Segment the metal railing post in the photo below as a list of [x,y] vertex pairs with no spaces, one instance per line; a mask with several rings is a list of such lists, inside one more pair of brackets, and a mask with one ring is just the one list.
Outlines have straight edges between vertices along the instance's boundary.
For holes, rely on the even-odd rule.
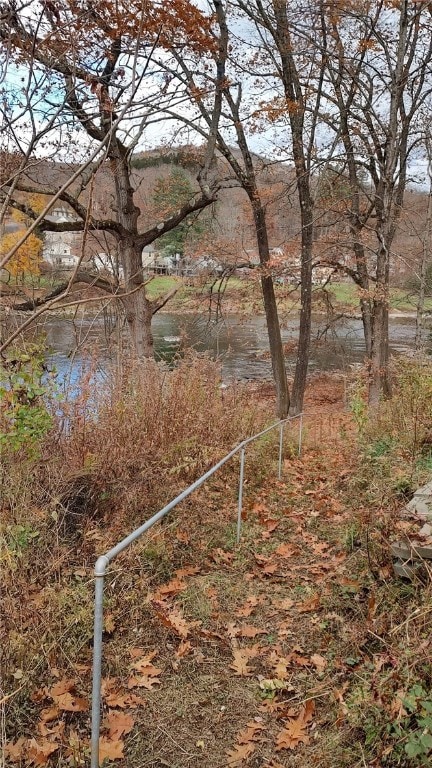
[[101,677],[102,655],[103,613],[104,578],[107,566],[109,563],[109,559],[102,555],[97,561],[95,567],[94,628],[93,653],[93,674],[92,697],[92,719],[91,742],[91,768],[99,768],[99,742],[101,711]]
[[298,456],[301,456],[302,450],[302,441],[303,421],[303,413],[301,413],[299,419],[299,427],[298,448]]
[[239,544],[240,540],[241,533],[242,513],[243,485],[244,475],[245,453],[245,449],[242,447],[240,457],[240,471],[239,480],[238,503],[237,531],[237,544]]
[[282,472],[282,467],[283,447],[284,425],[283,423],[280,424],[279,445],[279,449],[278,472],[278,480],[281,480]]

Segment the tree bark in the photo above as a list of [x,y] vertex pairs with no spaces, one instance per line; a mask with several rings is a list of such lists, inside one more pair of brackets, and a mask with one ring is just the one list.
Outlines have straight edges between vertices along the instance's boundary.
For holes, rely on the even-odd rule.
[[265,274],[265,270],[269,260],[269,247],[265,215],[262,205],[255,196],[250,196],[254,219],[259,256],[264,272],[261,278],[261,284],[267,327],[273,375],[276,388],[277,399],[276,408],[278,417],[282,419],[287,417],[290,405],[289,391],[287,381],[285,361],[275,294],[273,280],[270,274]]

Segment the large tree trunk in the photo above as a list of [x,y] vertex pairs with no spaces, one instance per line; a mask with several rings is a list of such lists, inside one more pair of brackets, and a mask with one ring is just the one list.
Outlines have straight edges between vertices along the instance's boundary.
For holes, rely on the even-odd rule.
[[152,309],[151,302],[146,298],[143,274],[141,248],[131,243],[122,243],[120,249],[120,255],[124,270],[125,286],[125,295],[122,300],[125,311],[132,350],[137,359],[142,359],[153,356],[153,339],[151,327],[152,317]]
[[125,296],[121,299],[125,309],[132,350],[137,359],[142,359],[153,356],[153,340],[151,328],[152,316],[152,309],[150,301],[146,298],[144,284],[141,246],[137,245],[138,235],[138,219],[140,212],[133,199],[134,190],[131,183],[129,162],[127,154],[122,146],[117,141],[111,149],[111,166],[114,177],[118,215],[119,221],[130,236],[121,242],[119,247],[120,261],[123,267],[125,284]]

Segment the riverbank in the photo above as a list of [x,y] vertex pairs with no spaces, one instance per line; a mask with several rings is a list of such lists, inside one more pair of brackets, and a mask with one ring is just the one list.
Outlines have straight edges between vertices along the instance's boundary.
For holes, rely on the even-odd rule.
[[[258,279],[250,277],[246,278],[232,277],[227,281],[223,281],[201,277],[189,278],[156,275],[150,279],[145,289],[151,299],[156,299],[175,289],[176,293],[160,311],[188,314],[202,312],[210,317],[219,314],[234,314],[247,316],[264,315],[261,290]],[[358,290],[354,284],[340,282],[322,286],[317,285],[313,287],[313,310],[314,314],[335,315],[345,314],[350,317],[360,317]],[[8,292],[3,295],[4,305],[8,304],[15,291],[21,292],[23,300],[30,298],[40,298],[43,294],[56,287],[56,282],[45,275],[40,277],[28,276],[26,286],[5,286]],[[400,288],[393,288],[390,294],[390,312],[393,317],[416,317],[416,296]],[[275,292],[280,314],[282,318],[289,314],[294,314],[300,310],[300,293],[297,287],[275,282]],[[104,294],[88,285],[77,285],[70,293],[64,303],[72,301],[89,300],[86,310],[90,315],[99,312],[99,306],[96,300],[100,295],[101,302],[106,298]],[[432,312],[432,298],[426,298],[425,311]],[[75,311],[72,306],[64,310],[69,314]]]
[[[178,286],[176,294],[163,311],[173,311],[196,312],[205,309],[208,313],[218,311],[228,314],[264,314],[260,286],[257,280],[232,277],[228,282],[221,285],[220,281],[206,281],[195,278],[195,284],[189,285],[186,280],[167,276],[156,276],[149,284],[147,289],[151,297],[156,297]],[[325,287],[317,285],[313,287],[313,312],[329,315],[345,314],[351,317],[360,317],[358,291],[354,283],[331,283]],[[390,301],[390,312],[393,317],[416,317],[416,297],[401,289],[396,288],[391,290]],[[275,292],[279,310],[282,317],[286,314],[300,311],[300,291],[296,287],[275,283]],[[425,311],[432,311],[432,299],[426,299]]]

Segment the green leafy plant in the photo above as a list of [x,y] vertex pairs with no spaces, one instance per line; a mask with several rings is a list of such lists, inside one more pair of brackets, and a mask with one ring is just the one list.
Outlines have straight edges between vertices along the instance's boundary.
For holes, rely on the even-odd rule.
[[402,718],[390,725],[390,735],[398,740],[398,746],[403,744],[403,753],[411,760],[410,765],[422,766],[429,765],[432,752],[432,693],[424,689],[422,685],[414,684],[402,700],[402,704],[406,713]]
[[52,426],[52,417],[48,410],[47,405],[44,399],[50,389],[50,385],[46,385],[43,381],[45,370],[43,349],[38,345],[31,345],[25,353],[18,353],[5,359],[0,368],[0,447],[13,453],[25,448],[27,454],[33,457],[39,453],[40,442]]

